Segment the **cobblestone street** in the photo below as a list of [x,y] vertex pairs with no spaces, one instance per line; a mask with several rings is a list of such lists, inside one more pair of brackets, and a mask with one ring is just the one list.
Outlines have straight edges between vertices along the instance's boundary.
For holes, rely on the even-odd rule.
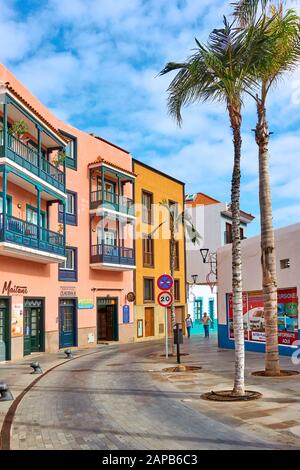
[[[186,338],[183,351],[190,354],[183,357],[183,363],[204,367],[198,372],[168,373],[161,370],[175,363],[174,359],[161,357],[164,347],[162,342],[103,346],[81,357],[78,352],[76,359],[64,363],[40,379],[25,395],[17,408],[11,431],[11,449],[197,449],[257,449],[300,448],[300,418],[299,377],[284,379],[266,379],[250,376],[249,371],[263,367],[263,356],[247,352],[247,387],[263,393],[263,399],[247,403],[214,403],[201,400],[200,394],[207,391],[228,388],[232,385],[233,352],[217,350],[214,337],[207,341],[199,337],[193,337],[189,343]],[[13,363],[3,367],[1,375],[6,374],[8,382],[10,368],[14,368]],[[288,358],[283,358],[285,368],[292,368]]]

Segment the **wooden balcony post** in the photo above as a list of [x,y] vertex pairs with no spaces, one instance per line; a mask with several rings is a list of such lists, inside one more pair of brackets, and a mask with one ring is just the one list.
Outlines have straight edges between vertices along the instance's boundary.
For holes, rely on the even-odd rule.
[[4,155],[6,156],[7,147],[8,141],[8,125],[7,118],[8,110],[8,106],[6,98],[6,94],[5,96],[3,106],[3,139]]
[[41,158],[41,131],[40,126],[36,125],[37,131],[38,150],[38,168],[40,168]]
[[64,200],[62,201],[63,205],[63,242],[64,248],[66,245],[66,200]]
[[102,170],[101,174],[102,182],[101,181],[102,189],[101,187],[102,191],[102,204],[104,204],[104,186],[105,182],[104,177],[104,168],[102,165]]
[[117,208],[118,212],[120,210],[121,202],[121,197],[124,195],[122,194],[121,193],[121,184],[120,177],[118,174],[118,195]]
[[7,170],[5,166],[3,168],[3,196],[2,194],[3,200],[3,235],[5,241],[6,224],[7,208]]
[[41,191],[39,186],[36,186],[37,194],[37,234],[38,244],[38,246],[41,238],[42,238],[41,235]]

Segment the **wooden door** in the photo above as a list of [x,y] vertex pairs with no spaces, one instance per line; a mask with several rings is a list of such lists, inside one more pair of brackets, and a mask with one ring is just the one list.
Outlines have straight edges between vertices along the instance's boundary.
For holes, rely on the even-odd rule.
[[24,319],[23,317],[24,325],[24,355],[28,355],[33,352],[37,352],[42,351],[43,347],[44,328],[43,315],[43,301],[39,299],[26,299],[24,302]]
[[[185,314],[184,307],[175,307],[175,315],[176,323],[180,323],[182,324],[183,334],[185,334]],[[171,314],[171,310],[172,309],[168,308],[168,335],[171,336],[173,335],[172,328]]]
[[61,299],[60,304],[60,323],[59,327],[60,333],[60,348],[64,347],[68,347],[75,346],[75,331],[76,309],[76,301],[73,299]]
[[145,336],[148,337],[150,336],[154,336],[154,308],[152,307],[146,307],[145,310]]

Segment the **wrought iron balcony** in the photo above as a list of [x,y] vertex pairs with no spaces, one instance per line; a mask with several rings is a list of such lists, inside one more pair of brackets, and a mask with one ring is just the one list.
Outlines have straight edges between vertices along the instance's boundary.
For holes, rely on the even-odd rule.
[[11,134],[7,133],[6,148],[4,148],[3,141],[4,143],[3,135],[3,131],[0,131],[0,157],[6,157],[13,161],[17,164],[61,191],[65,193],[65,174],[59,169],[41,156],[37,150],[26,144]]
[[103,243],[91,246],[91,255],[90,260],[91,264],[105,264],[118,266],[128,266],[128,268],[135,266],[135,250],[131,248],[109,245]]
[[0,213],[0,242],[6,242],[10,244],[19,245],[21,250],[22,248],[41,251],[39,252],[44,252],[61,257],[65,257],[65,248],[63,235],[44,228],[40,228],[36,225],[17,218],[12,216],[6,215],[5,218],[3,213]]
[[90,203],[90,209],[92,210],[102,208],[110,209],[119,212],[129,215],[134,216],[134,204],[133,200],[122,195],[119,195],[113,192],[99,190],[91,192]]

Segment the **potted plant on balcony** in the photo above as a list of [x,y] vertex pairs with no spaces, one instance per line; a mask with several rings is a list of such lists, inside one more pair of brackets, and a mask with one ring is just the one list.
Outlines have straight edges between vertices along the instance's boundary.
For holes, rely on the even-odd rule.
[[59,166],[63,164],[66,158],[66,152],[62,150],[60,150],[59,152],[58,150],[57,156],[56,158],[52,160],[53,165],[58,168]]
[[15,121],[12,125],[9,130],[9,134],[13,136],[17,137],[21,139],[28,131],[28,127],[27,123],[23,120],[22,119],[18,121]]

